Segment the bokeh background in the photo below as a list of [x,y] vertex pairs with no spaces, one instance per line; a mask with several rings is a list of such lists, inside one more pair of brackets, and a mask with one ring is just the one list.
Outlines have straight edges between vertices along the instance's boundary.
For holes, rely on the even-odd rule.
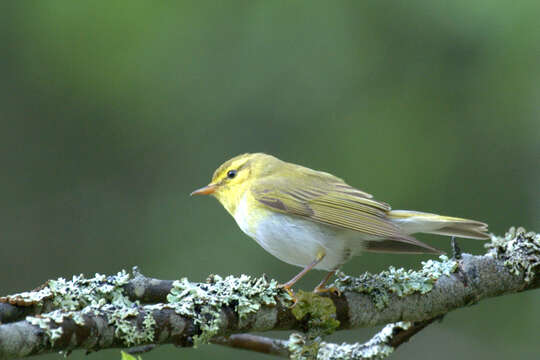
[[[399,209],[423,210],[487,221],[493,233],[502,234],[513,224],[540,232],[540,1],[469,1],[437,2],[321,1],[81,2],[48,0],[3,2],[0,13],[0,157],[2,168],[0,175],[0,294],[29,290],[48,279],[75,274],[111,273],[138,265],[147,276],[170,279],[184,277],[202,282],[210,274],[267,274],[284,282],[299,270],[272,257],[244,234],[214,199],[188,197],[189,192],[207,183],[216,166],[238,153],[264,151],[289,161],[331,172]],[[529,359],[538,357],[539,291],[482,301],[475,306],[450,313],[442,323],[431,326],[397,351],[395,359]],[[196,349],[178,349],[167,345],[142,356],[146,359],[261,359],[270,357],[209,345]],[[417,267],[426,256],[363,255],[342,269],[351,274],[381,270],[391,265]],[[335,341],[363,341],[377,329],[362,329],[333,335]],[[421,238],[448,251],[449,239],[426,235]],[[461,240],[463,250],[481,254],[482,242]],[[314,271],[299,287],[310,289],[323,275]],[[96,353],[92,358],[119,359],[118,349]],[[72,359],[84,358],[83,352],[75,352]]]

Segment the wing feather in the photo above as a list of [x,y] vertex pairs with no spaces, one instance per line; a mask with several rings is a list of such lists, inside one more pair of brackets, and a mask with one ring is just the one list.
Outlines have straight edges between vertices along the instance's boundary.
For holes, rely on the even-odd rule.
[[399,226],[388,220],[388,213],[391,209],[388,204],[374,200],[371,195],[350,186],[338,178],[326,173],[322,173],[318,178],[314,170],[306,173],[298,172],[291,176],[279,176],[262,179],[250,189],[252,194],[257,201],[275,211],[304,217],[314,221],[346,229],[352,230],[378,238],[398,240],[411,238],[402,232]]

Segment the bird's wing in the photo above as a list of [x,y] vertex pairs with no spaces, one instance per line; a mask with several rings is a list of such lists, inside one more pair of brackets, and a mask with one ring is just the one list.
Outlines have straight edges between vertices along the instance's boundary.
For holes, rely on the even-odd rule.
[[300,216],[318,222],[337,227],[352,230],[378,238],[398,240],[411,238],[402,233],[400,227],[389,220],[387,214],[391,209],[388,204],[374,200],[371,195],[351,187],[340,179],[329,174],[312,171],[314,173],[302,174],[295,174],[296,176],[273,177],[266,180],[261,180],[251,188],[252,194],[257,201],[275,211]]

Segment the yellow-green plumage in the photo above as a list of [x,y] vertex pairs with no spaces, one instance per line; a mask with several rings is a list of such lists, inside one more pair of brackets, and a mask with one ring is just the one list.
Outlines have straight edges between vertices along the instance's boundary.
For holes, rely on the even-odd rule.
[[410,234],[420,232],[484,239],[488,238],[486,224],[476,221],[406,210],[392,211],[388,204],[375,200],[372,195],[352,187],[336,176],[283,161],[267,154],[258,153],[240,155],[226,162],[216,170],[207,192],[200,190],[195,193],[212,193],[224,206],[243,230],[271,253],[284,261],[300,266],[307,266],[318,257],[322,257],[314,267],[332,271],[361,251],[416,253],[438,253],[438,250],[415,239]]

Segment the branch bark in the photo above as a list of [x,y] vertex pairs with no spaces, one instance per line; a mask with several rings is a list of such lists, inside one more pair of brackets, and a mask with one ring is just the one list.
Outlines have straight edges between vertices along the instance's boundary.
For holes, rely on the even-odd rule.
[[[384,327],[381,331],[377,333],[367,342],[362,344],[358,343],[350,345],[345,343],[340,345],[323,342],[318,343],[317,351],[320,357],[327,359],[360,359],[381,358],[387,353],[389,354],[401,345],[405,343],[416,334],[435,321],[441,319],[441,317],[431,319],[414,323],[406,323],[402,322],[388,325]],[[296,334],[292,334],[289,341],[248,334],[234,334],[227,337],[215,337],[211,342],[215,344],[272,355],[285,358],[297,358],[306,357],[302,352],[306,343],[310,341],[306,337]]]
[[[340,274],[334,285],[342,292],[322,298],[311,294],[300,298],[299,304],[291,308],[290,298],[277,287],[277,283],[264,278],[211,276],[205,283],[192,283],[185,279],[175,281],[146,278],[135,269],[132,275],[122,272],[112,276],[97,275],[89,279],[76,275],[69,281],[64,279],[50,280],[41,287],[28,292],[0,298],[0,359],[16,358],[55,351],[68,352],[77,349],[93,351],[109,348],[124,348],[143,345],[172,343],[178,346],[192,346],[206,341],[300,359],[306,354],[323,359],[351,358],[355,359],[382,358],[437,318],[452,310],[473,304],[485,298],[534,289],[540,287],[540,236],[522,229],[512,229],[503,237],[492,237],[486,254],[478,256],[463,253],[460,258],[425,262],[421,270],[414,271],[392,268],[376,275],[366,274],[356,278]],[[324,335],[335,330],[390,324],[366,344],[331,344],[321,341]],[[249,335],[230,335],[269,330],[293,330],[305,332],[305,336],[295,335],[287,340],[275,340]]]

